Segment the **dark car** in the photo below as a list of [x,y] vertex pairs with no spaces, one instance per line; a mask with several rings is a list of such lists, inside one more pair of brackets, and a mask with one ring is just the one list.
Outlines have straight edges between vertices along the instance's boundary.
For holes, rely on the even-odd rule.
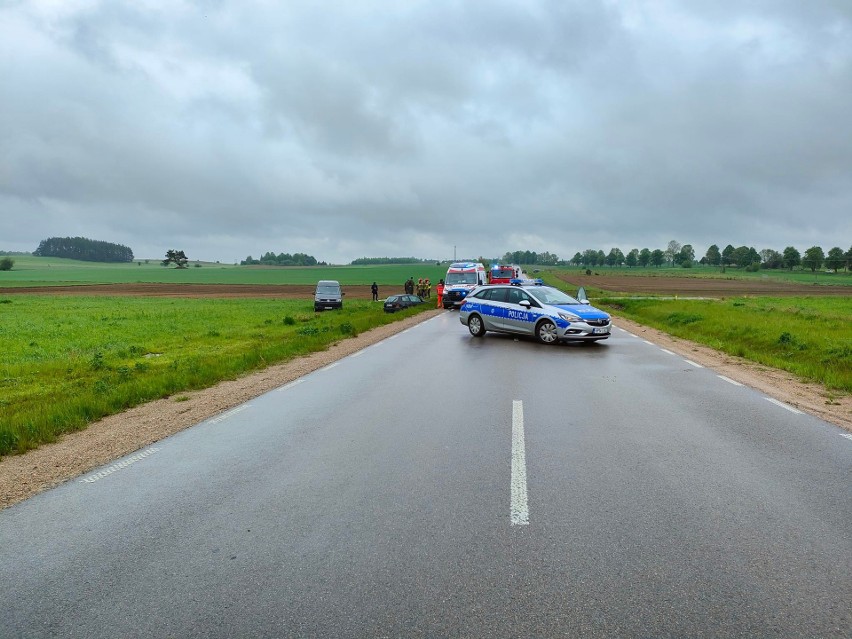
[[385,312],[394,312],[423,303],[423,301],[419,296],[411,294],[390,295],[384,302],[384,308]]

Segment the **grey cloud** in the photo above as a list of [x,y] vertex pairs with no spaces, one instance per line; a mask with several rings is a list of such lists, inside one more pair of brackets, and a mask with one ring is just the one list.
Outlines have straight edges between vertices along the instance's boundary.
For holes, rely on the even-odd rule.
[[[852,18],[845,2],[644,3],[530,1],[485,3],[291,3],[274,9],[260,2],[163,5],[154,11],[131,3],[101,2],[76,11],[70,4],[47,14],[24,2],[0,10],[0,74],[13,90],[0,104],[0,207],[0,238],[28,250],[62,226],[155,251],[168,236],[229,253],[225,260],[267,250],[312,252],[322,259],[347,260],[379,251],[445,257],[462,237],[475,254],[494,255],[516,249],[550,250],[566,257],[587,247],[661,246],[674,237],[698,250],[712,242],[781,247],[792,243],[851,243],[852,142],[847,121],[852,103]],[[38,221],[24,229],[5,222],[19,213]],[[512,246],[515,241],[541,242],[540,246]]]

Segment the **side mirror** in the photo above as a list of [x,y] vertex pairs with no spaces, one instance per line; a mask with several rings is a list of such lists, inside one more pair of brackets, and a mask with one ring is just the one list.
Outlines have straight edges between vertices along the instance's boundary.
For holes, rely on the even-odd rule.
[[519,305],[523,307],[528,309],[531,308],[531,303],[527,300],[521,300],[519,303]]

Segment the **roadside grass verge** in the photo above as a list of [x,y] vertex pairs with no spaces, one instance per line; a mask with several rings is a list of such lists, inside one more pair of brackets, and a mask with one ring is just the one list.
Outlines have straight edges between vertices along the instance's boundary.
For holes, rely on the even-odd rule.
[[632,320],[664,331],[675,336],[694,341],[724,352],[787,371],[803,379],[824,384],[828,389],[848,393],[852,392],[852,297],[834,297],[773,298],[765,297],[712,300],[613,299],[602,296],[595,304]]
[[206,387],[267,366],[327,348],[331,343],[424,311],[429,305],[390,315],[383,312],[381,304],[349,299],[342,310],[315,314],[311,300],[138,298],[130,297],[48,297],[23,294],[0,308],[0,455],[23,452],[56,439],[61,434],[85,428],[90,422],[148,401]]

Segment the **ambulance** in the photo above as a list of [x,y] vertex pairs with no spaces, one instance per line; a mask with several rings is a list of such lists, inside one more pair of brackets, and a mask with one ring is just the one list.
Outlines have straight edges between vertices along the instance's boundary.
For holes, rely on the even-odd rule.
[[442,304],[444,309],[458,309],[467,295],[473,288],[487,283],[487,272],[483,264],[478,262],[456,262],[451,264],[444,279],[445,285]]

